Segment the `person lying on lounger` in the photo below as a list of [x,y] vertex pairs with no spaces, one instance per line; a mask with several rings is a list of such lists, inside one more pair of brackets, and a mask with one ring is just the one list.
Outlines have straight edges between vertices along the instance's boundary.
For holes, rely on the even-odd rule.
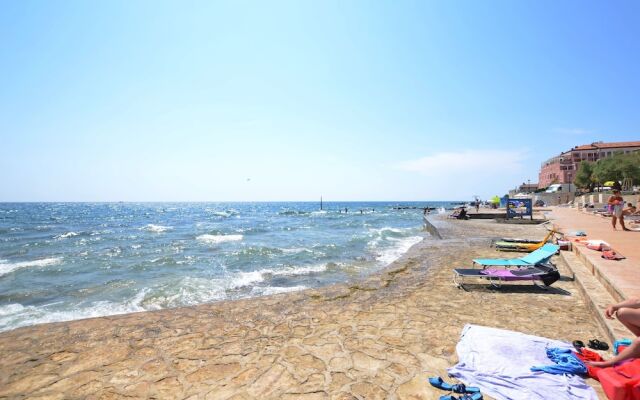
[[608,367],[625,360],[640,357],[640,299],[636,298],[632,298],[613,305],[608,306],[604,312],[605,317],[612,320],[614,316],[636,336],[631,345],[622,351],[616,356],[606,361],[598,362],[588,362],[590,365],[603,368]]

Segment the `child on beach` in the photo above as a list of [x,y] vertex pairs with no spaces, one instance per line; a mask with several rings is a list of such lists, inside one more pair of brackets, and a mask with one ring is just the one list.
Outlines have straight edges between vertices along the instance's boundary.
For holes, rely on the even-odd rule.
[[613,305],[608,306],[604,312],[605,318],[612,319],[615,317],[636,336],[630,345],[616,356],[607,361],[597,362],[589,362],[590,365],[603,368],[608,367],[625,360],[640,357],[640,299],[636,298],[632,298]]
[[625,227],[623,214],[624,200],[620,194],[620,190],[613,190],[613,194],[608,200],[608,204],[612,209],[612,225],[614,230],[616,230],[616,225],[618,219],[624,231],[630,230]]

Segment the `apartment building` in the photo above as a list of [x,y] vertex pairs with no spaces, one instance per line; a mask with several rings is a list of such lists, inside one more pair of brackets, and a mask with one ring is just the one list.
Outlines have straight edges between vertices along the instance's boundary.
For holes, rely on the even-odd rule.
[[632,142],[610,142],[612,143],[599,142],[578,146],[549,159],[542,163],[539,174],[538,187],[545,188],[552,184],[557,183],[562,184],[569,183],[573,183],[577,169],[581,161],[596,161],[616,154],[640,151],[640,141],[634,141]]

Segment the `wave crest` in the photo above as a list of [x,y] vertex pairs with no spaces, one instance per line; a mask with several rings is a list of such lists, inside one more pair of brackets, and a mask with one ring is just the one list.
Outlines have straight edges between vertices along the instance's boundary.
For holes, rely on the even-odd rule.
[[0,260],[0,276],[5,275],[9,273],[18,269],[30,267],[43,267],[55,265],[59,264],[63,259],[60,257],[53,257],[49,258],[41,259],[37,260],[27,261],[12,263],[7,263],[6,260]]
[[243,240],[243,235],[222,235],[202,234],[204,235],[196,236],[196,240],[209,244],[217,244],[226,242],[239,241]]
[[172,227],[159,225],[151,224],[149,224],[144,227],[140,228],[142,230],[149,231],[147,232],[160,233],[165,232],[170,230],[173,229]]

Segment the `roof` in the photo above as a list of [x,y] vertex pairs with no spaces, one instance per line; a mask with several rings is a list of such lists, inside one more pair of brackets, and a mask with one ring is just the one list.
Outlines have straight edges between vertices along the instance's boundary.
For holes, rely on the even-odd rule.
[[607,143],[601,142],[597,142],[585,145],[577,146],[570,150],[591,150],[602,149],[617,148],[640,147],[640,141],[630,141],[628,142],[613,142]]

